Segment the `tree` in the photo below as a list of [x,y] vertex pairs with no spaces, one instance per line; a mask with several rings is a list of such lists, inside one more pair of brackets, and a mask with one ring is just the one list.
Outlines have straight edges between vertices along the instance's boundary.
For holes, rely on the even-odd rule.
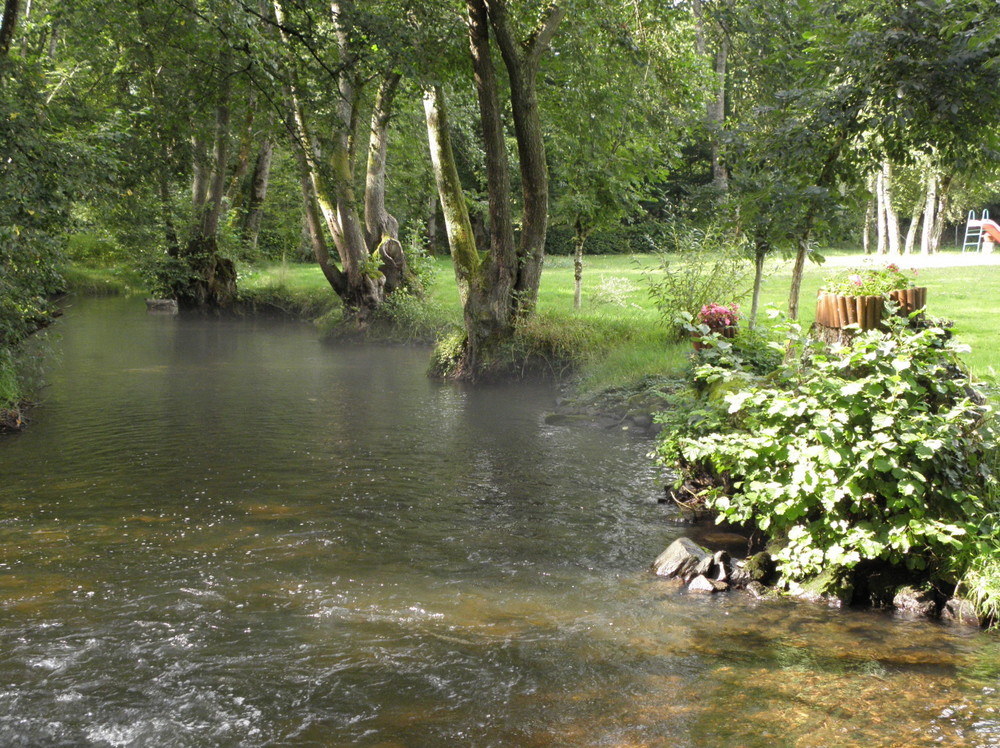
[[697,100],[698,62],[689,43],[690,28],[681,10],[660,11],[660,15],[639,15],[632,7],[610,8],[604,5],[592,19],[579,9],[571,26],[563,34],[545,78],[548,139],[552,163],[553,221],[570,226],[574,234],[574,308],[581,306],[584,245],[594,230],[612,227],[642,211],[642,200],[649,199],[676,158],[677,145],[695,122],[690,113],[692,100]]
[[[334,265],[314,234],[313,244],[329,283],[362,323],[383,303],[386,295],[403,286],[409,272],[398,236],[398,223],[385,208],[386,157],[392,109],[400,79],[390,40],[388,59],[379,53],[379,27],[387,16],[369,16],[349,0],[331,3],[327,22],[332,33],[328,36],[308,10],[291,19],[281,0],[273,0],[273,11],[285,53],[282,74],[287,78],[286,94],[293,124],[294,142],[308,183],[306,200],[315,200],[338,254],[340,266]],[[362,105],[362,89],[368,77],[380,81],[372,107],[362,223],[355,187],[355,152]],[[309,113],[327,109],[332,115],[319,124]],[[325,59],[320,52],[328,46],[336,52],[332,60]],[[324,98],[329,87],[333,90],[332,100]],[[371,8],[391,14],[393,8]]]
[[[517,28],[524,19],[514,17],[506,0],[467,0],[467,30],[478,101],[488,193],[489,246],[482,255],[476,246],[447,126],[447,111],[441,86],[430,86],[424,100],[434,168],[464,310],[466,341],[458,370],[471,377],[489,364],[498,345],[511,337],[518,321],[531,314],[535,307],[543,261],[548,218],[548,173],[537,93],[537,78],[541,60],[566,11],[556,3],[547,5],[536,24],[519,34]],[[519,241],[515,239],[511,192],[499,86],[493,62],[493,44],[499,49],[509,88],[509,102],[518,157],[522,206]]]

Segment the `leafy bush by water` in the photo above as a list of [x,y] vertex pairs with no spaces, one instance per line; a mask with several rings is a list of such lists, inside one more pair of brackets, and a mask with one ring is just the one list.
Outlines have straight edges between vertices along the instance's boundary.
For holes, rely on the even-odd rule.
[[996,467],[997,424],[992,411],[958,366],[957,353],[962,350],[942,327],[908,328],[904,320],[891,318],[889,333],[873,331],[858,335],[849,345],[830,347],[803,337],[797,325],[787,325],[787,340],[771,347],[788,354],[783,364],[765,377],[753,373],[733,347],[722,340],[695,373],[698,397],[689,397],[687,407],[659,419],[667,425],[657,452],[663,464],[682,470],[677,484],[704,488],[699,499],[723,519],[754,526],[777,542],[776,559],[785,582],[801,582],[825,572],[832,587],[843,582],[865,561],[904,567],[920,577],[952,585],[969,573],[968,588],[978,590],[980,610],[1000,608],[1000,563],[997,552],[987,557],[983,549],[996,546],[992,518],[998,507]]

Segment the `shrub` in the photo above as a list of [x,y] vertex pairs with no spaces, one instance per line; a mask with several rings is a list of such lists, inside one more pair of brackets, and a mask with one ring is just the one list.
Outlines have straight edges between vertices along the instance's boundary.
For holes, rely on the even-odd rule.
[[883,266],[868,266],[849,269],[828,277],[823,287],[827,292],[844,295],[886,295],[893,291],[913,287],[914,280],[894,263]]
[[754,268],[743,249],[741,242],[722,228],[712,228],[705,230],[690,228],[676,228],[673,239],[677,251],[673,253],[660,252],[657,268],[646,274],[650,296],[665,322],[670,325],[673,338],[680,339],[685,333],[684,324],[677,319],[688,314],[687,319],[694,318],[706,304],[732,303],[747,296],[753,285]]
[[824,572],[833,584],[846,578],[865,560],[907,567],[925,577],[955,583],[977,558],[985,520],[996,508],[995,461],[997,430],[990,408],[956,364],[960,348],[940,326],[911,330],[901,318],[889,317],[888,332],[869,331],[858,335],[848,345],[829,347],[802,337],[797,326],[788,325],[788,340],[773,346],[791,354],[768,376],[752,375],[731,346],[721,342],[695,373],[701,396],[685,422],[676,414],[659,419],[674,427],[662,436],[658,455],[664,463],[682,470],[678,485],[697,475],[713,477],[699,498],[723,519],[757,527],[783,547],[775,554],[783,580],[800,582]]

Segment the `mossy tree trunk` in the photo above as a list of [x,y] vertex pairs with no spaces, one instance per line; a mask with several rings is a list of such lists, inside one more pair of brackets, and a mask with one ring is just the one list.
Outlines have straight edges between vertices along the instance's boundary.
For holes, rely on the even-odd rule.
[[[431,87],[425,94],[425,112],[435,175],[463,306],[466,331],[465,360],[456,368],[462,375],[474,377],[489,364],[490,352],[512,336],[518,321],[531,314],[536,306],[548,219],[548,176],[536,90],[539,62],[565,12],[556,5],[550,6],[527,40],[518,40],[506,0],[466,0],[470,56],[476,84],[485,157],[489,221],[488,246],[477,246],[448,133],[447,112],[441,87]],[[509,84],[510,106],[519,160],[523,207],[519,240],[515,239],[509,172],[500,91],[491,49],[494,41],[499,49]]]
[[[398,238],[398,224],[385,208],[384,194],[388,130],[399,74],[391,71],[384,72],[372,116],[362,222],[355,185],[354,167],[361,99],[357,69],[360,63],[354,49],[357,42],[350,23],[356,10],[351,0],[330,3],[330,19],[334,27],[339,59],[334,76],[337,94],[333,110],[333,133],[325,142],[326,153],[321,156],[307,116],[306,91],[298,76],[296,61],[289,56],[286,61],[290,82],[288,96],[299,163],[310,186],[304,192],[307,208],[307,219],[314,251],[332,287],[358,322],[365,323],[382,304],[388,294],[402,286],[407,276],[406,262]],[[315,223],[309,213],[316,206],[336,249],[339,268],[315,234]],[[289,49],[292,45],[281,0],[273,0],[273,6],[283,43]]]
[[203,140],[195,137],[195,159],[192,186],[194,222],[188,241],[181,247],[179,257],[187,268],[187,278],[173,278],[172,289],[173,295],[182,306],[202,308],[208,307],[225,308],[234,303],[236,292],[236,271],[233,262],[220,254],[218,231],[223,212],[230,125],[229,55],[224,51],[220,59],[220,82],[215,110],[212,154],[210,159],[204,156]]

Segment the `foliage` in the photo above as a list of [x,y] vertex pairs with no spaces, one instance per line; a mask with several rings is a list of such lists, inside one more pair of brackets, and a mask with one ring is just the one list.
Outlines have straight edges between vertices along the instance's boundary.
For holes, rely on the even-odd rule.
[[675,254],[659,253],[657,270],[648,273],[647,280],[651,297],[662,318],[670,324],[675,338],[680,338],[684,332],[683,326],[675,321],[684,312],[694,318],[705,305],[721,301],[731,303],[746,296],[752,284],[754,269],[742,248],[742,242],[722,227],[711,227],[706,230],[694,228],[675,228],[673,237],[678,249]]
[[440,332],[451,327],[451,321],[439,305],[411,291],[402,289],[387,297],[374,314],[372,336],[381,339],[409,341],[432,341]]
[[420,295],[427,289],[434,285],[438,277],[438,266],[431,255],[428,245],[428,238],[418,230],[414,229],[407,234],[402,244],[410,277],[407,282],[410,292]]
[[658,452],[664,464],[706,468],[721,479],[701,499],[723,519],[753,525],[784,544],[776,557],[785,581],[801,581],[827,570],[833,580],[848,574],[864,561],[879,560],[954,582],[969,563],[982,520],[996,509],[995,457],[997,430],[991,411],[958,368],[956,355],[961,349],[942,328],[909,329],[901,319],[889,318],[889,333],[871,331],[857,336],[849,345],[830,348],[802,337],[798,326],[788,326],[787,346],[794,353],[771,376],[751,376],[732,349],[722,347],[717,359],[706,358],[695,379],[717,397],[704,399],[685,428],[663,436]]
[[[587,255],[620,254],[638,254],[654,252],[659,248],[669,249],[670,228],[666,223],[649,220],[596,229],[590,233],[587,239]],[[572,255],[574,251],[574,232],[572,228],[562,225],[554,225],[548,230],[546,238],[546,255]]]
[[15,406],[21,398],[21,389],[18,379],[14,358],[8,349],[0,348],[0,409]]
[[913,287],[915,281],[894,263],[890,263],[884,266],[865,266],[847,269],[828,277],[823,287],[826,292],[843,295],[886,295],[893,291]]
[[0,348],[14,345],[50,319],[53,311],[48,298],[59,289],[61,281],[58,271],[63,249],[62,235],[70,223],[69,194],[74,184],[74,170],[67,167],[72,154],[53,118],[57,113],[46,111],[39,89],[42,84],[37,68],[17,64],[12,80],[0,77]]

